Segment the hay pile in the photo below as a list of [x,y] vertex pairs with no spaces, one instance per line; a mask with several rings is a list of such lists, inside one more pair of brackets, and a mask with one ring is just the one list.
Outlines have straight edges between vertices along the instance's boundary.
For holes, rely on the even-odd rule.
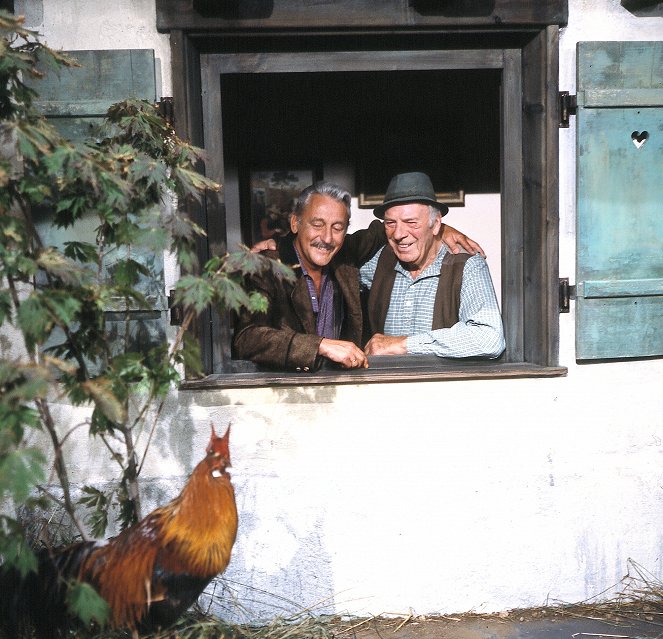
[[[443,636],[443,624],[447,630],[457,624],[487,620],[494,622],[512,623],[574,618],[599,621],[617,627],[645,624],[661,628],[655,635],[663,637],[663,582],[629,559],[627,575],[614,587],[588,600],[573,604],[551,601],[540,607],[510,610],[488,615],[474,612],[426,617],[413,614],[376,616],[365,618],[353,618],[316,614],[315,608],[303,610],[297,614],[276,617],[267,625],[229,624],[198,609],[183,617],[179,623],[166,632],[150,636],[149,639],[356,639],[363,636],[386,636],[397,639],[401,631],[429,624],[437,628],[431,635]],[[99,635],[94,639],[126,639],[130,634],[106,632]],[[609,637],[627,636],[617,633]]]

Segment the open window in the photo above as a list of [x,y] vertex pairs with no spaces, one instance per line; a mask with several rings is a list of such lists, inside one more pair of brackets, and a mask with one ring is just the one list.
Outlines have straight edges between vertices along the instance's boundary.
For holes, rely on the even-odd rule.
[[[495,21],[480,34],[442,28],[413,31],[394,10],[394,28],[387,33],[369,30],[332,32],[305,27],[295,21],[288,33],[248,25],[237,32],[221,17],[206,23],[228,26],[222,37],[178,33],[173,40],[174,69],[182,71],[175,95],[176,124],[207,150],[206,174],[224,184],[222,201],[209,200],[200,220],[208,230],[208,244],[201,248],[203,258],[254,240],[253,199],[263,197],[252,176],[259,171],[312,172],[318,177],[338,181],[351,188],[356,199],[355,221],[372,213],[360,204],[383,192],[392,174],[414,166],[430,173],[436,187],[465,206],[452,207],[453,215],[445,219],[485,244],[491,242],[462,220],[475,198],[485,196],[498,241],[490,256],[499,263],[491,268],[504,321],[507,350],[498,361],[458,361],[416,356],[382,359],[368,370],[298,374],[257,372],[230,357],[231,325],[226,317],[212,315],[199,327],[208,378],[195,384],[252,385],[383,382],[389,380],[560,375],[566,371],[557,365],[558,329],[558,112],[557,71],[559,15],[548,12],[544,21],[557,23],[526,28],[495,28]],[[163,24],[178,22],[176,14],[162,15]]]

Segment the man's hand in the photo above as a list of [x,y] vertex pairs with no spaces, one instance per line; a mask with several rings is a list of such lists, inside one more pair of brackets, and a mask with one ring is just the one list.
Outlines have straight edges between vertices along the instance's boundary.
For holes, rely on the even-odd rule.
[[407,336],[389,336],[379,333],[375,333],[371,338],[366,345],[365,350],[366,355],[394,355],[407,354]]
[[368,361],[365,353],[357,346],[353,343],[348,341],[323,338],[318,349],[319,354],[335,362],[340,364],[345,368],[368,368]]
[[485,253],[479,244],[454,228],[446,224],[443,224],[441,239],[451,252],[455,254],[459,253],[461,248],[465,250],[472,255],[479,254],[486,258]]
[[277,250],[277,245],[275,240],[270,238],[271,239],[262,240],[253,245],[250,249],[250,252],[254,253],[258,253],[267,250]]

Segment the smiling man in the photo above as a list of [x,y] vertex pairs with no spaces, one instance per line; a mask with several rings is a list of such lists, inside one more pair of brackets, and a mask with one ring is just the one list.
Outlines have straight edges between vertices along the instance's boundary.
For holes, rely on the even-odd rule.
[[368,365],[366,355],[360,347],[363,329],[358,268],[384,244],[384,231],[377,219],[366,232],[357,235],[344,246],[350,215],[351,194],[346,190],[331,182],[319,182],[303,190],[297,199],[290,223],[292,234],[278,243],[278,251],[265,251],[266,255],[293,266],[298,279],[294,284],[260,276],[252,282],[253,287],[267,298],[269,306],[265,313],[242,314],[237,323],[233,344],[234,356],[274,368],[306,372],[317,369],[325,359],[345,368],[362,368]]
[[370,291],[368,298],[368,315],[373,335],[364,349],[368,355],[431,354],[450,358],[473,357],[497,358],[505,347],[502,322],[489,270],[482,255],[454,254],[447,249],[441,237],[442,217],[448,210],[447,206],[438,202],[430,178],[424,173],[415,172],[396,175],[391,181],[382,204],[374,210],[376,217],[383,219],[388,244],[360,269],[362,286]]

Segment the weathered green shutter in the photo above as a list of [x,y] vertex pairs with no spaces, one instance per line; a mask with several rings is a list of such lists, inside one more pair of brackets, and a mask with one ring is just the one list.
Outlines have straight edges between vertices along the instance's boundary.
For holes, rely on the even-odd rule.
[[50,72],[42,79],[32,84],[39,94],[37,106],[62,133],[71,140],[79,140],[87,137],[100,122],[109,107],[113,104],[129,98],[145,99],[154,102],[156,98],[155,59],[153,50],[131,50],[70,51],[66,53],[77,60],[81,67],[64,68],[57,73]]
[[[101,122],[107,110],[113,104],[131,97],[156,102],[156,82],[154,50],[128,50],[68,51],[81,66],[62,70],[58,73],[50,73],[32,84],[39,95],[36,105],[66,138],[77,141],[89,137]],[[142,277],[138,287],[150,304],[150,310],[124,307],[124,300],[112,301],[106,310],[106,324],[112,341],[118,343],[128,335],[131,350],[142,350],[165,340],[165,328],[167,316],[167,300],[164,289],[163,257],[136,246],[132,258],[146,265],[152,273],[152,277]],[[71,229],[55,229],[46,212],[41,218],[37,217],[37,228],[46,244],[59,245],[66,240],[76,239],[94,242],[96,218],[84,218]],[[112,274],[113,265],[125,256],[110,256],[103,267]]]
[[663,355],[663,42],[580,42],[577,49],[577,173],[576,358],[581,360]]

